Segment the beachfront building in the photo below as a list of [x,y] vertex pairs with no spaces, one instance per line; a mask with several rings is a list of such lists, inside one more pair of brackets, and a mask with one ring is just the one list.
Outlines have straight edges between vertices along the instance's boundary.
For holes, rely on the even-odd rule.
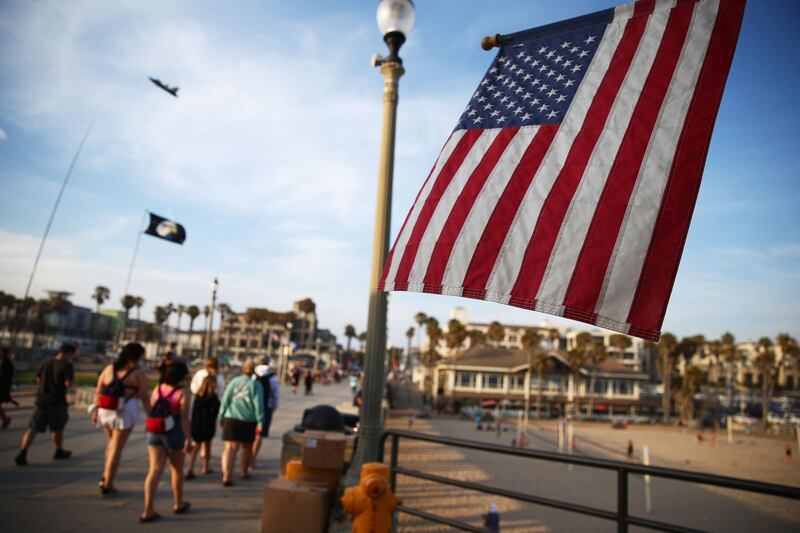
[[[576,329],[542,320],[540,324],[502,324],[502,339],[495,341],[484,341],[479,344],[490,344],[499,348],[523,350],[522,338],[526,330],[534,329],[542,338],[541,349],[563,352],[575,348],[578,335],[585,332],[589,333],[593,339],[605,345],[609,356],[631,371],[647,373],[653,380],[656,376],[655,353],[650,344],[641,339],[598,328],[586,329],[582,328]],[[470,322],[467,309],[456,307],[451,311],[450,320],[455,319],[462,323],[468,335],[463,344],[455,348],[448,345],[446,337],[437,344],[437,353],[445,359],[449,359],[466,349],[472,348],[475,344],[469,332],[479,332],[480,336],[488,338],[492,323]],[[430,344],[427,336],[421,343],[421,353],[427,353]],[[628,341],[624,344],[617,342],[620,336]],[[446,331],[448,323],[444,323],[439,326]]]
[[[528,400],[534,413],[539,387],[539,378],[535,372],[528,373],[529,353],[521,350],[498,347],[479,346],[471,348],[454,358],[439,363],[433,370],[433,390],[437,401],[457,403],[463,406],[493,404],[498,401],[506,408],[522,408]],[[644,395],[642,386],[648,381],[648,375],[632,370],[612,357],[596,366],[594,378],[594,414],[633,414],[652,411],[657,407],[658,399]],[[579,402],[581,412],[588,413],[593,370],[590,364],[584,364],[574,373],[560,353],[549,352],[550,366],[542,381],[542,410],[545,415],[570,411],[575,401]]]

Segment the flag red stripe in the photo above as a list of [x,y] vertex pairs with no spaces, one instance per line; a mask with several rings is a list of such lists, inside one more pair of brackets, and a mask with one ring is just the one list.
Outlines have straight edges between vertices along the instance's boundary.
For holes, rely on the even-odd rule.
[[[390,268],[396,247],[407,225],[413,211],[413,207],[419,200],[425,188],[425,186],[432,177],[433,173],[436,168],[437,158],[432,167],[429,174],[419,191],[406,216],[395,241],[387,256],[384,266],[384,270],[378,285],[378,290],[383,292],[386,279],[390,271]],[[441,156],[452,137],[452,132],[440,151],[439,158]]]
[[564,306],[588,311],[595,309],[604,280],[607,268],[646,152],[683,47],[692,18],[694,2],[671,11],[659,48],[606,182],[584,242],[564,299]]
[[701,175],[710,142],[710,138],[735,47],[744,9],[744,0],[730,0],[721,2],[705,58],[678,145],[658,217],[627,322],[635,324],[637,330],[650,330],[658,332],[663,321],[667,302],[673,285],[699,188]]
[[617,94],[633,61],[640,41],[646,28],[649,17],[641,16],[652,11],[655,0],[636,2],[633,17],[627,23],[621,40],[587,114],[582,127],[572,144],[569,154],[543,205],[527,248],[511,294],[515,301],[533,301],[537,293],[565,215],[582,177],[597,141],[604,128]]
[[505,238],[513,221],[518,208],[558,130],[558,125],[542,125],[529,145],[512,175],[490,217],[472,256],[463,284],[463,295],[475,298],[484,298],[486,285]]
[[461,139],[448,160],[442,168],[420,212],[402,256],[395,277],[395,290],[406,290],[408,285],[408,277],[414,262],[421,239],[440,200],[454,176],[459,169],[475,143],[482,133],[483,129],[473,129],[467,131]]
[[455,203],[441,231],[430,260],[424,279],[424,292],[441,293],[441,285],[443,276],[453,248],[469,213],[488,178],[519,129],[518,127],[503,129],[495,139],[466,183]]

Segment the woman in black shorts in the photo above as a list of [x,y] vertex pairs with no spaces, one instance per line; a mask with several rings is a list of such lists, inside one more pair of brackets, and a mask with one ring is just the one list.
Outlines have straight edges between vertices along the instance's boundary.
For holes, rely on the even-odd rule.
[[252,445],[255,439],[256,432],[260,432],[265,423],[264,392],[261,383],[251,379],[256,365],[251,358],[244,362],[242,375],[232,379],[226,388],[218,417],[223,429],[224,448],[222,458],[223,486],[229,486],[233,485],[232,479],[236,456],[241,448],[242,456],[242,479],[249,478],[248,469],[252,453]]

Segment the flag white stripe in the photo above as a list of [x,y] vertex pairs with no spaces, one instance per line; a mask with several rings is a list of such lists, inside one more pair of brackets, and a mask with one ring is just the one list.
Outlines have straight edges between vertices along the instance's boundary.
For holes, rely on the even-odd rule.
[[460,295],[465,275],[470,264],[470,260],[493,212],[501,196],[529,145],[538,133],[540,126],[527,126],[520,129],[507,147],[487,179],[463,225],[454,245],[442,279],[442,286],[448,288],[448,294]]
[[[617,94],[603,130],[595,146],[581,181],[573,197],[559,232],[537,295],[537,301],[553,304],[562,304],[591,222],[607,179],[658,51],[671,11],[671,9],[658,9],[650,16],[631,65]],[[669,0],[664,3],[673,6],[675,1]],[[595,265],[595,268],[604,268],[604,265]]]
[[442,229],[455,203],[468,180],[500,132],[500,127],[483,131],[471,148],[461,165],[453,176],[437,205],[422,236],[408,279],[409,286],[408,290],[420,292],[423,288],[423,280],[426,273],[431,256]]
[[628,206],[623,225],[610,262],[606,282],[598,302],[597,313],[609,317],[627,317],[637,286],[660,206],[669,171],[707,49],[719,5],[719,0],[701,0],[695,8],[686,41],[651,140],[650,147],[642,166],[642,170]]
[[448,161],[454,150],[466,132],[466,130],[460,130],[452,133],[451,137],[443,148],[439,157],[435,164],[430,176],[423,188],[416,201],[413,205],[402,233],[398,236],[392,256],[391,264],[386,266],[389,270],[386,280],[385,287],[386,291],[394,290],[395,277],[409,239],[424,204],[445,163]]
[[603,79],[623,34],[626,24],[632,13],[632,6],[622,6],[616,10],[614,19],[607,27],[594,57],[566,115],[518,209],[494,265],[486,287],[487,299],[507,303],[519,271],[529,242],[543,203],[566,160],[573,142],[580,130],[588,110]]

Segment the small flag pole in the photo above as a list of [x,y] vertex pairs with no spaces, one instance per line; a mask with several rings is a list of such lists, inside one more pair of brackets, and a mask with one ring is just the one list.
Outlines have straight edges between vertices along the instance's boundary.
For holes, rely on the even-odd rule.
[[[123,298],[128,295],[129,288],[132,276],[132,273],[137,255],[139,246],[149,212],[146,208],[143,213],[142,220],[138,231],[134,249],[129,267],[123,294]],[[124,319],[118,335],[117,342],[119,344],[122,333],[127,326],[128,314],[126,309]]]
[[[86,141],[94,124],[95,120],[92,120],[87,128],[85,133],[77,148],[62,184],[49,218],[37,252],[31,272],[28,280],[23,298],[23,301],[29,297],[32,284],[44,246],[46,241],[59,205],[76,163]],[[11,343],[12,349],[16,347],[16,342],[21,323],[16,326]]]

